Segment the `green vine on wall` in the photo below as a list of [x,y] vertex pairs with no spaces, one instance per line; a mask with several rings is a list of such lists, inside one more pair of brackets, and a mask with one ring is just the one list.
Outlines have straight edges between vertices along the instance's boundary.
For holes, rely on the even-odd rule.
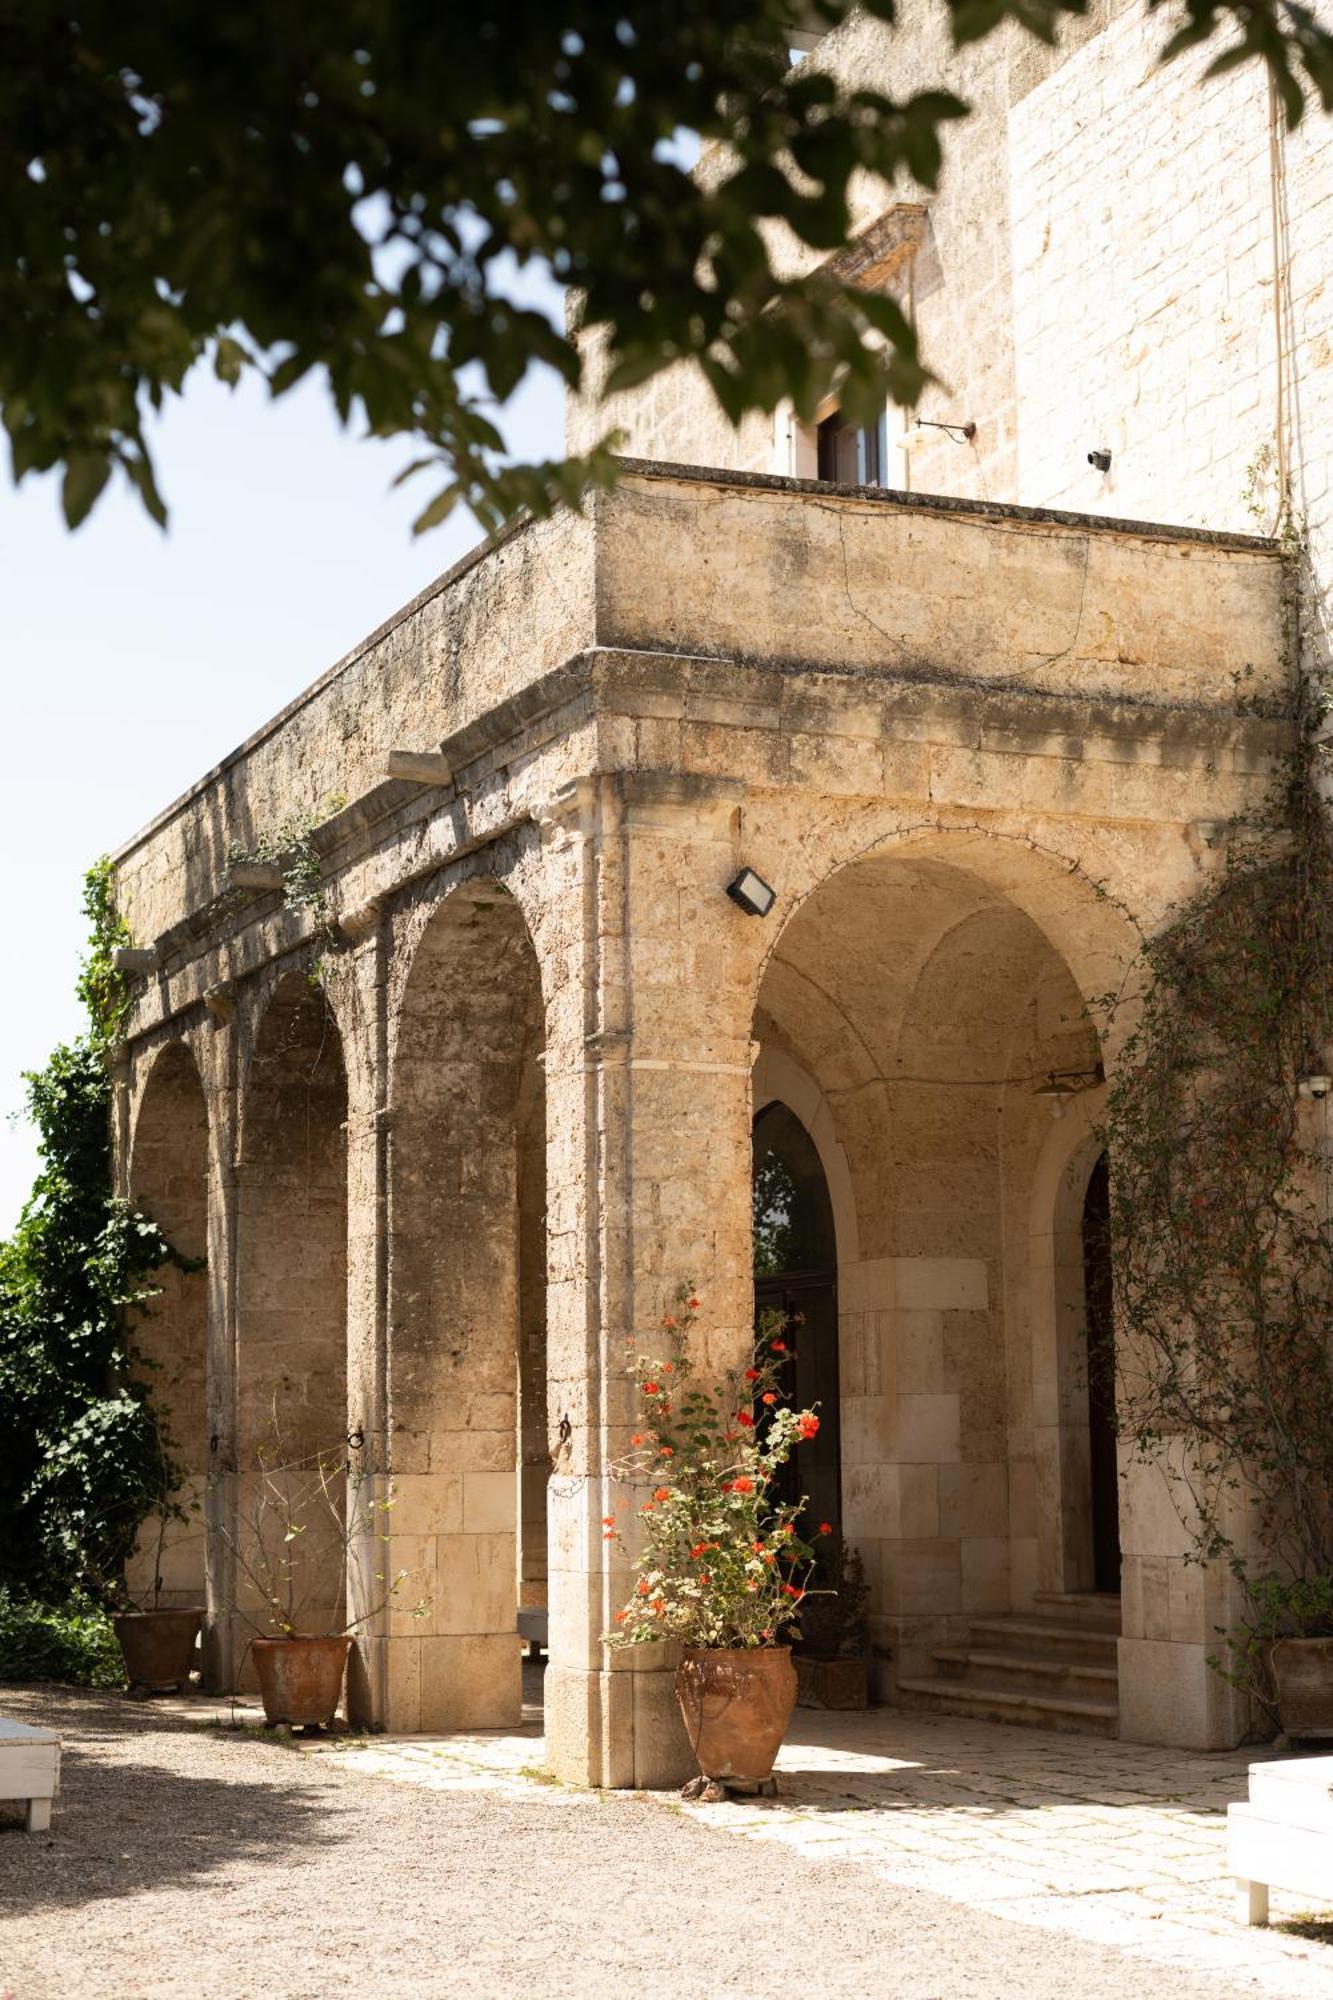
[[1333,845],[1324,793],[1326,698],[1307,662],[1292,703],[1296,745],[1261,813],[1229,827],[1218,881],[1145,948],[1136,1024],[1120,1051],[1104,1127],[1111,1161],[1120,1430],[1134,1454],[1166,1471],[1196,1560],[1221,1558],[1245,1593],[1250,1615],[1231,1639],[1229,1677],[1267,1699],[1266,1648],[1281,1634],[1333,1633],[1333,1098],[1320,1098],[1318,1080],[1333,1068]]
[[229,856],[230,861],[263,861],[275,863],[282,870],[284,907],[309,918],[318,953],[309,972],[312,985],[322,986],[342,944],[332,914],[320,856],[313,837],[319,825],[347,804],[345,796],[337,793],[326,799],[318,811],[296,808],[248,848],[239,842],[233,843]]
[[[13,1235],[0,1246],[0,1466],[0,1586],[6,1593],[0,1647],[11,1646],[18,1602],[73,1608],[76,1624],[89,1603],[114,1603],[142,1521],[181,1484],[169,1437],[152,1408],[129,1330],[153,1294],[150,1274],[177,1256],[155,1223],[113,1194],[108,1060],[119,1039],[130,1002],[127,981],[115,970],[112,953],[129,935],[114,906],[111,864],[103,859],[85,877],[84,906],[91,932],[77,987],[89,1015],[85,1034],[56,1048],[45,1067],[25,1076],[26,1106],[39,1134],[40,1171]],[[29,1617],[21,1624],[26,1646],[35,1627]]]

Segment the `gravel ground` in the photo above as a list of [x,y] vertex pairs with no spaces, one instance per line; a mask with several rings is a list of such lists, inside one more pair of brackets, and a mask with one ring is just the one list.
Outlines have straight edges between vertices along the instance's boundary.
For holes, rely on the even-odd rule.
[[321,2000],[353,1990],[364,2000],[434,2000],[434,1996],[663,2000],[826,2000],[925,2000],[1134,1995],[1151,1986],[1154,2000],[1229,2000],[1254,1988],[1219,1984],[887,1884],[863,1867],[807,1861],[781,1849],[732,1839],[652,1800],[533,1785],[530,1798],[427,1790],[342,1768],[336,1755],[307,1756],[251,1735],[226,1735],[121,1699],[66,1689],[3,1689],[6,1714],[58,1727],[64,1741],[62,1791],[50,1834],[31,1836],[0,1806],[0,2000]]

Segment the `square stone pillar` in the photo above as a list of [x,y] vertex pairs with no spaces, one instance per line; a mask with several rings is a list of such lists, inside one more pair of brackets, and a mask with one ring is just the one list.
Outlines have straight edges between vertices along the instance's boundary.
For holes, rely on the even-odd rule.
[[667,1646],[608,1651],[602,1640],[632,1588],[632,1570],[603,1532],[603,1516],[631,1519],[632,1489],[612,1476],[636,1417],[625,1342],[650,1350],[667,1339],[660,1325],[680,1282],[691,1281],[702,1299],[699,1366],[719,1370],[735,1364],[752,1339],[750,1102],[752,966],[759,942],[724,890],[739,861],[730,788],[646,774],[584,782],[547,834],[552,872],[563,868],[567,932],[548,987],[548,1416],[557,1450],[550,1488],[550,1664],[546,1681],[547,1750],[552,1770],[567,1781],[637,1789],[676,1786],[695,1769],[674,1696],[675,1658]]
[[238,1145],[237,1034],[230,997],[218,996],[200,1065],[208,1110],[206,1422],[208,1457],[204,1489],[206,1616],[202,1634],[203,1684],[214,1691],[233,1689],[247,1639],[230,1609],[235,1601],[235,1563],[223,1529],[233,1526],[227,1511],[234,1503],[234,1481],[226,1476],[234,1464],[236,1391],[236,1154]]
[[[330,992],[342,1036],[347,1085],[347,1420],[349,1444],[349,1507],[366,1523],[379,1522],[378,1504],[388,1497],[386,1417],[386,1199],[388,1138],[386,1036],[387,939],[379,921],[331,963]],[[389,1608],[381,1575],[387,1569],[385,1544],[367,1533],[349,1541],[346,1593],[349,1620],[355,1619],[347,1682],[348,1717],[354,1727],[385,1727],[389,1662]]]
[[1240,1609],[1236,1588],[1222,1561],[1199,1561],[1191,1555],[1192,1540],[1181,1511],[1189,1507],[1189,1489],[1180,1476],[1137,1460],[1121,1445],[1122,1635],[1119,1644],[1120,1734],[1123,1740],[1200,1749],[1232,1748],[1244,1738],[1249,1720],[1247,1700],[1209,1665],[1209,1658],[1224,1655],[1223,1631],[1235,1622]]

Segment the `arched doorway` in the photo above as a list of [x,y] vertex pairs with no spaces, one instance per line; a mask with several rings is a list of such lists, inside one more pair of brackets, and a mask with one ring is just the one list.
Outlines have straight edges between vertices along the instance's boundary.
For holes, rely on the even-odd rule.
[[1121,1574],[1120,1505],[1116,1435],[1116,1371],[1110,1235],[1110,1193],[1107,1155],[1103,1152],[1092,1169],[1083,1201],[1082,1240],[1087,1356],[1087,1384],[1093,1575],[1096,1592],[1119,1595]]
[[[807,1529],[827,1521],[840,1539],[842,1518],[838,1342],[837,1249],[832,1203],[822,1164],[810,1134],[787,1105],[775,1100],[758,1113],[753,1128],[753,1188],[755,1316],[780,1312],[788,1350],[784,1385],[795,1407],[818,1407],[821,1430],[801,1450],[798,1485],[808,1494]],[[787,1501],[797,1498],[798,1465],[791,1459],[784,1468],[776,1497]]]
[[[1079,982],[1034,909],[1064,936],[1069,929],[1040,864],[1014,864],[1007,848],[941,840],[868,854],[824,879],[790,918],[766,959],[753,1021],[760,1069],[806,1076],[825,1131],[816,1156],[829,1166],[839,1227],[836,1303],[841,1532],[866,1564],[872,1637],[887,1664],[876,1684],[881,1695],[937,1693],[977,1626],[1033,1611],[1045,1591],[1089,1588],[1062,1558],[1087,1529],[1086,1432],[1072,1414],[1062,1350],[1049,1357],[1047,1290],[1064,1305],[1064,1235],[1049,1223],[1038,1241],[1029,1224],[1053,1120],[1041,1087],[1049,1075],[1094,1075],[1101,1051]],[[1070,1198],[1068,1347],[1082,1347],[1081,1185]],[[784,1250],[757,1282],[781,1297],[789,1255]],[[1063,1480],[1064,1457],[1081,1459],[1077,1481]]]

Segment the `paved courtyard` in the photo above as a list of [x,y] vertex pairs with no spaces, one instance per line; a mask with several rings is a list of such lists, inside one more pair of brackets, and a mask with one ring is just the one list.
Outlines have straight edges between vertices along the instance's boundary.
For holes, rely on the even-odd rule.
[[[1326,1910],[1275,1892],[1268,1931],[1239,1925],[1226,1864],[1225,1807],[1246,1797],[1248,1767],[1264,1750],[1200,1754],[888,1709],[857,1715],[798,1711],[779,1761],[780,1795],[776,1800],[671,1807],[738,1839],[780,1845],[817,1863],[853,1863],[896,1885],[917,1888],[989,1915],[1097,1941],[1152,1963],[1204,1971],[1274,1994],[1333,1997],[1333,1879]],[[432,1787],[522,1790],[541,1761],[540,1726],[533,1716],[522,1733],[371,1744],[338,1752],[362,1770]]]
[[775,1802],[688,1807],[675,1798],[580,1792],[544,1778],[539,1710],[516,1732],[440,1739],[330,1739],[291,1750],[258,1731],[255,1708],[191,1700],[145,1704],[64,1689],[2,1690],[6,1713],[55,1722],[66,1746],[63,1790],[50,1835],[28,1836],[0,1809],[0,1995],[10,2000],[248,2000],[259,1990],[290,2000],[324,2000],[350,1986],[379,2000],[494,2000],[559,1991],[581,1999],[708,2000],[715,1995],[812,2000],[1005,2000],[1017,1993],[1067,2000],[1138,1994],[1150,1978],[1155,2000],[1234,2000],[1257,1993],[1333,1996],[1333,1917],[1274,1899],[1279,1925],[1321,1914],[1329,1927],[1250,1932],[1234,1923],[1224,1871],[1223,1808],[1244,1791],[1247,1755],[1195,1756],[885,1710],[864,1717],[798,1714]]

